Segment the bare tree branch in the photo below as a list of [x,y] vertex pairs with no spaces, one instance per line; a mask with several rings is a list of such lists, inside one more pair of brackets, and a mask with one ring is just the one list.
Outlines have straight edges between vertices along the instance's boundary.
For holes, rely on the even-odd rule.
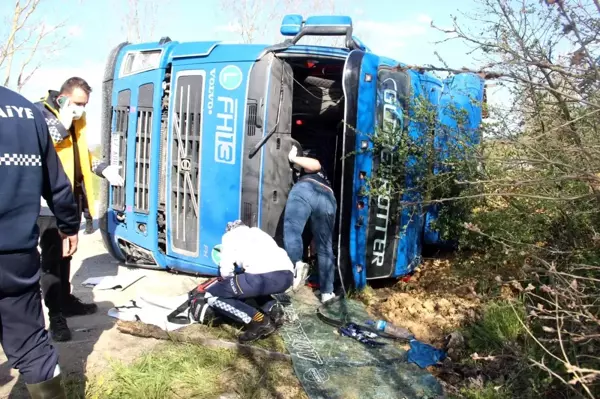
[[[334,14],[336,11],[334,0],[308,0],[304,2],[300,2],[289,0],[243,0],[239,1],[227,0],[221,1],[221,10],[230,16],[232,20],[236,21],[234,26],[229,27],[236,33],[240,35],[243,43],[253,43],[257,40],[266,40],[271,43],[270,37],[272,34],[274,39],[280,35],[273,35],[274,32],[278,33],[280,24],[284,15],[292,12],[306,16],[312,14]],[[313,44],[318,44],[322,42],[323,38],[312,37],[307,39]],[[337,43],[335,41],[328,43],[333,45]]]
[[121,32],[126,36],[126,40],[131,43],[136,43],[152,41],[157,41],[156,32],[161,16],[170,6],[172,0],[127,0],[126,7],[123,7],[123,1],[119,0],[113,0],[114,7],[122,12],[121,17],[122,23],[121,28]]
[[[4,75],[3,81],[5,86],[10,87],[14,86],[17,91],[21,91],[41,65],[42,57],[41,51],[45,49],[46,58],[54,52],[65,45],[64,37],[59,36],[66,26],[65,20],[50,27],[42,20],[35,20],[43,17],[38,10],[41,0],[16,0],[12,11],[11,24],[7,37],[1,38],[0,67]],[[13,79],[14,70],[18,72],[15,79]]]

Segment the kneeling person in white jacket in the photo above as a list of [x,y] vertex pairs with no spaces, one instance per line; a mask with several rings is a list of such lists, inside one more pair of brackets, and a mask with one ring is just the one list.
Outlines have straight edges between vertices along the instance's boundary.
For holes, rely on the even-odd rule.
[[[267,336],[273,333],[283,323],[283,310],[270,295],[285,292],[293,284],[293,265],[286,252],[276,244],[273,238],[258,228],[251,228],[238,221],[228,223],[221,245],[220,275],[223,279],[207,288],[205,298],[207,304],[216,311],[226,316],[242,322],[247,325],[246,331],[239,337],[239,342],[250,342]],[[244,301],[252,298],[258,303],[260,310],[251,306]]]

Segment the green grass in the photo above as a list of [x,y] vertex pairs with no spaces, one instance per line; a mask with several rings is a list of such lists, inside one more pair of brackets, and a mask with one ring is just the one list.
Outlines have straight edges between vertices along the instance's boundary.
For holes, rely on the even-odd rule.
[[461,397],[465,399],[511,399],[512,395],[507,392],[501,387],[496,388],[492,384],[488,384],[482,388],[464,388],[460,390]]
[[550,381],[547,374],[529,363],[528,357],[537,358],[533,351],[540,350],[529,338],[523,325],[520,320],[525,320],[525,309],[523,303],[519,301],[490,301],[485,306],[479,320],[463,329],[467,342],[469,353],[477,353],[482,356],[492,355],[491,359],[478,361],[469,359],[463,359],[462,363],[469,366],[474,370],[478,370],[485,378],[485,385],[473,384],[467,380],[460,390],[460,397],[468,399],[506,399],[515,397],[524,398],[534,398],[543,397],[548,390]]
[[489,352],[500,351],[508,345],[517,341],[526,332],[520,320],[525,318],[524,306],[518,302],[497,301],[488,303],[485,307],[481,318],[475,323],[465,328],[464,332],[468,340],[470,349],[479,352]]
[[271,398],[279,395],[283,398],[306,398],[297,380],[289,363],[262,359],[254,359],[226,349],[214,349],[196,345],[172,343],[168,342],[145,354],[130,365],[112,360],[109,372],[89,379],[84,396],[80,385],[77,381],[67,381],[68,398],[112,399],[110,398],[135,399],[202,398],[217,398],[224,394],[232,394],[240,398]]

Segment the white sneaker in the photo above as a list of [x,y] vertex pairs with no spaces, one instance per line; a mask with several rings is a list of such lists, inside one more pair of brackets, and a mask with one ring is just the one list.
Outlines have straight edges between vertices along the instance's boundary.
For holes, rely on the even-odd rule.
[[325,303],[335,298],[335,294],[333,292],[331,293],[327,293],[321,294],[321,302],[324,303]]
[[308,276],[309,268],[310,267],[308,264],[301,261],[298,261],[295,266],[295,276],[293,282],[293,291],[297,291],[306,280]]

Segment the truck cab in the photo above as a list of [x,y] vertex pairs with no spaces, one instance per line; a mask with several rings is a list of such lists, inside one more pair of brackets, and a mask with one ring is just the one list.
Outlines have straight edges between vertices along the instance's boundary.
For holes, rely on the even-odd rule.
[[[218,275],[216,256],[227,222],[237,219],[266,231],[282,244],[282,223],[287,197],[297,173],[287,159],[293,144],[301,150],[318,146],[331,156],[326,162],[338,204],[334,240],[334,251],[341,281],[362,288],[369,279],[397,277],[408,274],[419,264],[426,214],[420,207],[418,213],[400,206],[403,200],[418,200],[418,192],[405,199],[370,196],[366,183],[380,165],[395,155],[389,151],[374,155],[372,137],[380,129],[400,126],[413,136],[435,134],[419,124],[405,121],[410,102],[423,95],[438,100],[444,83],[430,74],[397,67],[404,65],[371,52],[353,33],[351,18],[344,16],[311,16],[289,15],[283,18],[280,31],[288,39],[275,45],[233,44],[218,42],[178,42],[166,37],[154,43],[120,44],[109,54],[103,84],[102,148],[104,157],[119,167],[126,183],[123,187],[103,186],[100,229],[108,252],[128,265],[210,276]],[[342,47],[303,45],[299,43],[304,36],[340,36],[345,40]]]

